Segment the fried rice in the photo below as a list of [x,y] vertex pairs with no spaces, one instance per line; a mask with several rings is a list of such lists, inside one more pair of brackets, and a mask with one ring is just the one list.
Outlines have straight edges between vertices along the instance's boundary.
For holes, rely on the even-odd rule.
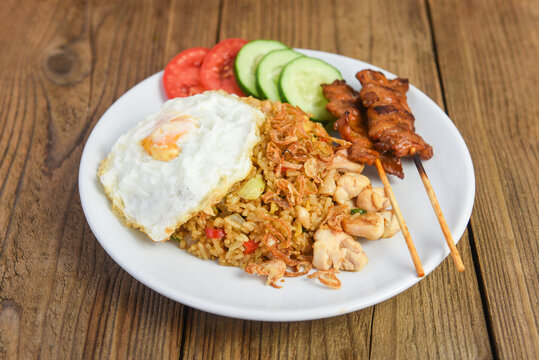
[[[281,259],[292,271],[287,271],[286,276],[296,276],[305,274],[311,269],[314,233],[324,223],[330,221],[337,208],[330,195],[324,195],[319,192],[324,177],[329,169],[337,148],[341,145],[346,145],[345,141],[332,138],[319,123],[310,121],[309,116],[297,107],[277,102],[261,101],[250,98],[248,102],[266,114],[266,120],[260,128],[261,141],[256,145],[251,156],[253,167],[247,178],[235,184],[224,198],[212,208],[200,212],[180,227],[171,238],[179,242],[179,247],[200,258],[217,260],[219,264],[244,268],[249,264],[258,264],[273,259]],[[241,196],[239,191],[247,182],[256,177],[261,178],[265,186],[262,194],[255,199],[247,199]],[[221,229],[222,238],[207,236],[207,230]]]

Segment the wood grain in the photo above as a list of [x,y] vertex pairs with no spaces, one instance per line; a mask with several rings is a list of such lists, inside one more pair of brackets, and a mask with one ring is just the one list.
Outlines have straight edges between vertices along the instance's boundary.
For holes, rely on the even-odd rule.
[[370,332],[373,307],[361,311],[329,319],[312,321],[283,323],[278,323],[247,321],[227,318],[188,308],[186,320],[184,350],[181,358],[190,359],[242,359],[251,358],[274,359],[330,359],[367,358],[369,354]]
[[539,232],[537,178],[539,174],[537,144],[539,107],[536,100],[539,75],[536,70],[539,53],[539,36],[536,30],[539,17],[539,5],[533,1],[494,1],[464,2],[454,1],[439,2],[431,1],[431,6],[439,60],[449,113],[463,134],[472,153],[475,167],[477,190],[475,209],[471,221],[481,280],[484,286],[488,315],[492,325],[495,352],[502,358],[526,358],[535,359],[539,357],[538,312],[539,285],[537,281],[539,272],[536,256],[539,252]]
[[264,1],[223,0],[223,6],[219,36],[221,40],[230,37],[242,37],[248,40],[264,38],[278,40],[292,47],[315,49],[336,52],[335,36],[336,32],[336,22],[333,16],[334,7],[331,2],[320,0],[303,0],[286,2]]

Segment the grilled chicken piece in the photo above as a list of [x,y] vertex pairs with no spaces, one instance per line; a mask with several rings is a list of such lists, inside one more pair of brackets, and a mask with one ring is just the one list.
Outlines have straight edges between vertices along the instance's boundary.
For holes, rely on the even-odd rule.
[[415,133],[414,123],[415,119],[407,103],[406,93],[409,86],[407,79],[397,78],[389,81],[382,73],[372,70],[362,70],[355,75],[363,87],[359,93],[363,106],[367,108],[368,128],[368,136],[375,141],[373,146],[378,150],[384,152],[390,152],[399,158],[405,156],[412,156],[411,150],[413,147],[422,159],[430,159],[433,154],[431,146]]
[[361,100],[358,94],[354,89],[347,85],[344,80],[336,80],[331,84],[323,84],[322,87],[324,95],[329,102],[327,106],[328,111],[338,118],[342,117],[347,112],[355,112],[359,113],[359,108],[361,105]]
[[375,160],[380,157],[380,153],[374,149],[374,145],[363,128],[358,126],[358,124],[361,120],[355,112],[345,112],[343,116],[338,119],[335,124],[335,128],[341,135],[345,139],[353,143],[349,149],[350,159],[371,165],[374,164]]
[[330,84],[326,84],[322,85],[324,96],[328,99],[327,110],[339,119],[335,122],[335,128],[345,140],[352,142],[353,144],[348,150],[348,156],[351,160],[371,165],[379,158],[386,172],[398,176],[400,179],[404,177],[400,160],[389,154],[382,154],[374,148],[374,144],[368,135],[365,110],[361,103],[359,95],[354,89],[347,85],[344,80],[337,80]]

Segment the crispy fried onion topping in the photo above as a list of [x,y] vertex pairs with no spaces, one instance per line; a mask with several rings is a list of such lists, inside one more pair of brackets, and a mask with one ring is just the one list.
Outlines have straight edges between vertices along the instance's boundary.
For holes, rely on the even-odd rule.
[[245,267],[245,271],[250,274],[265,275],[267,276],[266,284],[272,286],[276,288],[282,288],[275,283],[284,276],[286,271],[286,265],[284,261],[277,259],[273,259],[259,264],[253,263],[249,264]]
[[346,215],[349,207],[345,204],[342,205],[334,206],[330,208],[326,217],[320,226],[320,229],[324,224],[331,229],[337,231],[343,231],[341,223]]
[[[291,205],[301,204],[305,195],[317,193],[317,188],[316,184],[320,184],[334,155],[333,142],[342,147],[350,146],[346,141],[330,137],[321,125],[310,121],[308,116],[300,109],[287,104],[283,104],[272,108],[273,113],[268,122],[270,139],[266,147],[266,156],[277,179],[275,183],[277,194],[285,199]],[[296,179],[292,181],[284,178],[283,174],[293,174]],[[266,203],[270,198],[263,199]]]
[[315,272],[312,274],[308,275],[308,278],[318,278],[319,281],[323,284],[327,286],[332,289],[338,289],[341,287],[341,283],[339,279],[338,279],[336,275],[339,271],[332,268],[333,269],[325,270],[319,270]]

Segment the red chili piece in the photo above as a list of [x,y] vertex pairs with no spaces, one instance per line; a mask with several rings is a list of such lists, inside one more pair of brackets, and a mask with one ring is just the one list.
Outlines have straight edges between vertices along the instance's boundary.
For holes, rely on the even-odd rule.
[[214,239],[220,239],[226,235],[223,229],[221,228],[206,228],[205,230],[205,234],[207,238]]
[[243,245],[245,249],[243,253],[245,254],[249,254],[255,251],[258,246],[258,244],[251,240],[248,241],[243,243]]

